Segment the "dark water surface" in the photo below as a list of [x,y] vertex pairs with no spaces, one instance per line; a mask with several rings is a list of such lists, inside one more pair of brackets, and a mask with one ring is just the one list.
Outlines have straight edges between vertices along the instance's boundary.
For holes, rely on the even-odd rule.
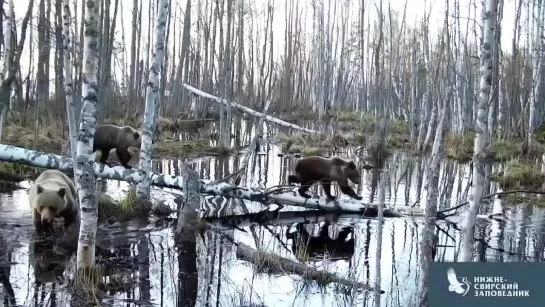
[[[152,222],[100,225],[97,257],[104,271],[105,281],[130,280],[133,287],[109,295],[101,303],[106,306],[371,306],[373,293],[353,291],[333,283],[325,287],[287,272],[266,273],[263,267],[253,265],[237,256],[237,248],[217,231],[207,230],[203,239],[191,233],[176,247],[173,238],[173,227]],[[27,189],[0,193],[0,298],[4,306],[70,306],[70,293],[64,290],[67,282],[55,281],[55,275],[73,276],[76,254],[59,247],[53,255],[39,252],[34,245]],[[299,243],[294,249],[294,233],[313,236],[314,257],[303,261],[308,266],[340,275],[348,280],[375,283],[376,220],[344,215],[308,225],[284,222],[274,226],[248,227],[223,231],[236,241],[296,261],[300,261],[296,256],[303,246]],[[496,198],[482,204],[481,215],[504,211],[506,222],[479,218],[475,236],[478,240],[477,257],[479,261],[539,261],[543,259],[545,239],[543,210],[532,206],[508,204],[506,200]],[[381,270],[382,306],[415,306],[420,298],[420,245],[423,218],[419,217],[385,219],[383,231]],[[426,201],[425,185],[427,158],[414,158],[402,153],[394,153],[387,163],[386,204],[398,206],[416,205],[424,208]],[[289,157],[279,157],[280,147],[265,143],[241,185],[268,187],[285,184],[294,160]],[[445,160],[441,167],[439,208],[446,208],[467,200],[470,167]],[[238,169],[239,158],[202,157],[191,161],[204,180],[222,178]],[[460,231],[440,221],[440,241],[436,261],[454,261],[459,245]],[[209,208],[219,205],[222,211],[215,214],[244,213],[237,204],[220,197],[205,196]],[[358,192],[367,201],[376,200],[377,191],[371,192],[373,173],[364,170]],[[181,162],[174,160],[154,161],[154,171],[178,175]],[[129,186],[126,182],[107,181],[106,193],[118,199],[126,194]],[[175,195],[153,188],[152,196],[175,208]],[[257,203],[245,202],[250,213],[265,208]],[[319,242],[326,242],[335,248],[325,255]],[[38,264],[45,270],[36,279],[35,268]],[[497,191],[493,182],[484,193]],[[34,285],[38,278],[43,284]],[[242,137],[247,144],[249,137]],[[28,189],[30,183],[22,183]]]

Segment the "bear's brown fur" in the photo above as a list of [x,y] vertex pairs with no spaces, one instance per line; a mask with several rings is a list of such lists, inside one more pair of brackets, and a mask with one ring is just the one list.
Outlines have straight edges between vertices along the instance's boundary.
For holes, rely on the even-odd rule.
[[329,201],[337,199],[331,195],[331,182],[337,182],[342,192],[347,195],[357,200],[363,199],[355,193],[355,191],[349,186],[348,179],[356,184],[360,184],[360,173],[356,165],[353,161],[348,161],[338,157],[325,158],[317,156],[309,156],[297,161],[295,168],[295,175],[288,175],[288,184],[298,183],[302,186],[298,189],[300,196],[307,198],[311,198],[306,193],[314,183],[320,182]]
[[[118,163],[121,161],[118,155],[117,156],[117,151],[114,147],[114,149],[110,150],[109,157],[107,163],[113,162]],[[138,155],[140,150],[141,149],[130,146],[127,150],[131,155],[131,161],[134,157],[138,157]],[[101,151],[97,151],[97,155],[95,157],[95,162],[99,162],[102,155],[101,156]]]
[[77,199],[77,192],[74,184],[70,178],[59,170],[46,170],[38,177],[30,189],[29,194],[29,200],[32,212],[34,225],[37,231],[45,231],[49,230],[54,219],[58,217],[63,217],[65,228],[76,222],[79,222],[79,207]]
[[126,168],[130,169],[133,167],[128,164],[132,157],[132,156],[128,149],[130,147],[141,148],[141,137],[139,132],[130,126],[118,126],[110,124],[105,124],[97,127],[94,137],[93,152],[100,150],[101,154],[100,159],[101,163],[105,164],[112,149],[116,149],[116,153],[121,164]]

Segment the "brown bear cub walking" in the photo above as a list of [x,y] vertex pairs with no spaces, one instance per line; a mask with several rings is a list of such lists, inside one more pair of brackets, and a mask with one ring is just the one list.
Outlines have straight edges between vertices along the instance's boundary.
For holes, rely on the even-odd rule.
[[77,199],[77,192],[74,184],[70,178],[59,170],[46,170],[38,177],[30,189],[29,194],[29,199],[32,212],[33,222],[37,231],[48,231],[51,227],[54,219],[60,217],[64,217],[64,227],[66,228],[72,224],[79,221],[79,207]]
[[131,169],[133,167],[128,164],[132,157],[131,153],[129,151],[129,147],[134,147],[140,149],[141,145],[141,138],[139,132],[130,126],[122,126],[122,127],[110,124],[105,124],[97,127],[94,137],[93,153],[99,150],[101,153],[99,162],[105,164],[109,155],[111,150],[114,149],[121,164],[127,169]]
[[[119,157],[115,148],[111,150],[110,149],[109,157],[109,161],[111,162],[120,163],[120,161]],[[131,160],[134,156],[138,156],[140,149],[141,148],[130,147],[126,150],[131,154]],[[101,157],[101,151],[98,151],[98,153],[95,157],[95,161],[98,162],[100,161]]]
[[305,198],[311,198],[306,193],[314,183],[320,182],[329,201],[337,199],[331,195],[331,183],[335,181],[339,184],[341,191],[345,194],[357,200],[361,200],[363,197],[358,196],[353,189],[349,186],[348,179],[356,184],[360,184],[360,173],[356,165],[353,161],[347,161],[338,157],[325,158],[317,156],[309,156],[297,161],[295,168],[295,175],[288,175],[288,184],[298,183],[302,186],[298,190],[300,195]]

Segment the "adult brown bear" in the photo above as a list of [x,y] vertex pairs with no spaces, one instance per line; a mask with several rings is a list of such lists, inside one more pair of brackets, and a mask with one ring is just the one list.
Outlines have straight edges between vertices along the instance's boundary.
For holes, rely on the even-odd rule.
[[139,149],[141,146],[141,137],[139,132],[130,126],[118,126],[110,124],[105,124],[97,127],[94,137],[93,153],[100,150],[101,154],[99,162],[105,164],[109,155],[111,150],[115,149],[118,158],[121,164],[127,169],[131,169],[133,167],[128,164],[132,157],[131,153],[129,151],[129,147],[134,147]]
[[76,222],[79,222],[79,207],[77,199],[77,192],[74,184],[70,178],[59,170],[46,170],[38,177],[30,189],[29,194],[29,199],[32,212],[33,222],[37,231],[49,231],[54,219],[60,217],[64,217],[64,224],[65,228]]
[[353,161],[348,161],[338,157],[325,158],[317,156],[309,156],[297,161],[295,168],[295,175],[288,175],[288,184],[298,183],[302,186],[298,190],[300,195],[305,198],[311,198],[306,193],[314,183],[320,182],[329,201],[337,199],[331,195],[331,183],[336,181],[339,185],[342,192],[347,195],[357,200],[363,199],[355,193],[355,191],[349,186],[348,179],[356,184],[360,184],[360,173],[356,165]]

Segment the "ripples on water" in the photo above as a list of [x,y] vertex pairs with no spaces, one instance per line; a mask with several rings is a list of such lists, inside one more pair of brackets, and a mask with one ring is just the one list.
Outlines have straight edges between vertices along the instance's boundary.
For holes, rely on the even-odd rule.
[[[323,288],[296,275],[257,273],[254,266],[237,258],[235,247],[216,232],[206,231],[204,244],[200,238],[187,240],[175,247],[172,228],[137,232],[138,226],[129,224],[115,235],[101,234],[99,245],[101,250],[115,255],[107,263],[123,262],[114,268],[105,268],[105,276],[117,276],[121,273],[129,274],[137,282],[132,290],[111,295],[103,300],[104,305],[115,306],[337,306],[371,305],[373,299],[371,293],[346,291],[333,284]],[[50,282],[35,287],[34,266],[31,253],[32,229],[27,190],[22,189],[0,194],[0,296],[6,306],[68,306],[70,297],[61,284]],[[480,261],[542,261],[545,246],[543,210],[535,207],[507,205],[505,200],[496,199],[482,205],[481,214],[501,212],[503,207],[506,223],[483,219],[479,220],[475,235],[478,242],[477,256]],[[385,219],[384,221],[381,267],[381,288],[387,293],[381,297],[383,306],[414,306],[419,299],[421,218]],[[340,252],[340,260],[330,261],[322,256],[306,262],[310,266],[336,273],[348,279],[374,284],[376,240],[376,221],[372,219],[358,219],[353,216],[339,216],[329,234],[334,238],[343,225],[354,227],[347,239],[354,238],[356,247]],[[416,205],[424,208],[426,199],[425,184],[427,159],[415,158],[396,152],[388,161],[386,167],[390,170],[386,185],[386,203],[398,206]],[[293,166],[294,160],[288,157],[278,157],[281,148],[271,144],[263,144],[262,153],[254,158],[255,167],[249,169],[243,185],[267,187],[285,184],[288,173]],[[254,247],[257,241],[262,249],[296,261],[293,251],[293,240],[286,240],[286,234],[296,228],[292,224],[254,228],[255,232],[250,229],[225,231],[238,242]],[[443,209],[467,200],[470,167],[445,160],[441,167],[439,207]],[[203,179],[218,179],[237,170],[240,158],[228,158],[202,157],[192,162]],[[440,222],[440,241],[436,261],[454,261],[461,234],[452,227]],[[154,171],[178,175],[181,163],[177,160],[162,160],[153,162]],[[105,190],[110,195],[118,199],[128,191],[128,183],[108,180]],[[370,202],[377,194],[370,191],[372,172],[364,170],[362,184],[357,192]],[[152,198],[165,200],[172,205],[174,196],[154,188]],[[74,273],[75,252],[71,261],[65,261],[64,275]],[[226,199],[207,196],[207,203],[226,204]],[[247,202],[248,211],[254,212],[264,208],[260,204]],[[324,222],[305,228],[316,236]],[[243,213],[238,209],[231,209],[227,206],[225,212]],[[496,191],[498,187],[492,182],[487,191]],[[244,144],[249,142],[247,136],[242,138]]]

